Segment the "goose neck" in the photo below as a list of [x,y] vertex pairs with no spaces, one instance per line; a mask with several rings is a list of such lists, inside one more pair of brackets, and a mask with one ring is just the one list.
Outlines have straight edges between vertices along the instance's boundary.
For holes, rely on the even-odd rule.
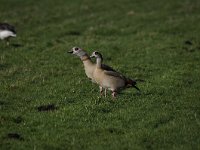
[[82,62],[89,60],[91,60],[89,56],[88,55],[84,55],[80,57],[81,61],[84,61]]
[[100,68],[101,68],[102,60],[101,58],[97,58],[96,61],[97,67]]

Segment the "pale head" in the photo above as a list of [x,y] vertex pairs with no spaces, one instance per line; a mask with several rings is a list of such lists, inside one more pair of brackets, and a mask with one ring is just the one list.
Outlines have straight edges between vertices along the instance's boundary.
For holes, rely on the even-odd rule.
[[71,49],[72,50],[67,52],[75,55],[79,57],[81,57],[85,55],[87,55],[87,53],[82,49],[78,47],[74,47]]

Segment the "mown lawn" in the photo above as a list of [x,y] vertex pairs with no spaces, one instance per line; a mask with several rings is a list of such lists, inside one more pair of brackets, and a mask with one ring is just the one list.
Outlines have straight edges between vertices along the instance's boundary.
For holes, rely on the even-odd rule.
[[[111,0],[105,1],[83,0],[61,0],[57,1],[49,0],[0,0],[0,22],[7,22],[15,25],[17,32],[17,38],[12,40],[10,46],[6,46],[5,42],[0,41],[0,149],[17,149],[21,150],[36,149],[100,149],[171,149],[190,150],[200,149],[200,0],[142,0]],[[122,92],[114,102],[110,95],[106,98],[99,98],[98,86],[90,82],[85,75],[81,61],[76,57],[66,52],[75,46],[82,47],[90,53],[94,50],[100,51],[104,57],[104,63],[108,64],[128,76],[146,80],[142,83],[137,83],[143,93],[139,94],[134,88]]]

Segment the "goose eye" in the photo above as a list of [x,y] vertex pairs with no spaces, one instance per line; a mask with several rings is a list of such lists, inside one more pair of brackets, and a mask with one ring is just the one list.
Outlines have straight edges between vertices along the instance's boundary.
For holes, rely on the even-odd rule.
[[75,48],[75,51],[79,50],[77,49],[79,48]]
[[93,53],[96,55],[98,55],[98,52]]

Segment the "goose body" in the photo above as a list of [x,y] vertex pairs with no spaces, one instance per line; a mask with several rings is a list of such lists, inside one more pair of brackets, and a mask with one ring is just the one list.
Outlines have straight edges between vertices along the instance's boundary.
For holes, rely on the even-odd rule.
[[86,56],[83,56],[82,55],[81,60],[83,63],[86,76],[94,83],[95,83],[95,81],[93,77],[93,73],[96,67],[95,63],[93,63],[88,55],[84,55]]
[[[93,73],[94,75],[94,71],[96,68],[96,63],[92,62],[92,61],[90,57],[86,52],[86,51],[82,49],[77,47],[73,47],[71,51],[67,52],[70,53],[71,53],[79,57],[83,63],[86,76],[94,83],[97,83],[94,78]],[[115,71],[115,70],[108,66],[103,64],[101,64],[102,69],[106,70],[110,70]],[[100,92],[102,96],[103,94],[103,87],[100,86]],[[105,90],[105,97],[106,95],[106,88]]]
[[0,23],[0,39],[2,40],[6,40],[8,45],[9,43],[9,39],[12,37],[16,37],[16,32],[14,26],[11,25],[6,23]]
[[[84,68],[86,76],[92,80],[92,82],[96,83],[95,78],[94,80],[94,75],[93,75],[96,68],[96,63],[93,63],[88,55],[81,58],[81,59],[84,65]],[[101,68],[104,70],[110,71],[114,71],[115,73],[115,70],[108,66],[104,64],[101,64]]]
[[92,57],[96,57],[96,67],[93,73],[93,77],[96,82],[102,87],[104,88],[112,91],[112,96],[115,97],[116,97],[116,94],[121,90],[128,87],[134,87],[138,90],[140,89],[136,87],[136,81],[131,79],[127,78],[121,74],[115,71],[109,70],[104,70],[101,65],[103,60],[103,59],[102,55],[98,52],[93,52],[94,53],[90,56]]
[[120,89],[124,87],[125,87],[126,83],[125,84],[125,79],[119,76],[118,75],[118,74],[115,76],[114,72],[110,71],[107,71],[100,68],[96,68],[93,75],[96,82],[102,87],[108,89],[112,91],[116,91],[116,92]]
[[16,37],[16,36],[13,32],[9,31],[0,31],[0,39],[3,40],[9,37]]

